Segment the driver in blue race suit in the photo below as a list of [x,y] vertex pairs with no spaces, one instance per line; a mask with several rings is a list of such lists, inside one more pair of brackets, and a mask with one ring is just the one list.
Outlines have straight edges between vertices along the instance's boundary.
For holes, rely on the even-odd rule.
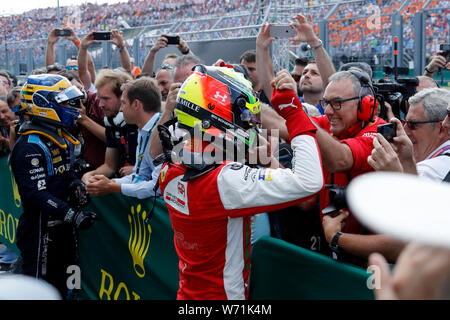
[[89,228],[97,216],[93,213],[80,210],[81,206],[87,203],[87,197],[83,184],[70,169],[74,159],[73,146],[81,143],[71,135],[69,130],[74,127],[79,116],[80,99],[84,97],[83,93],[70,83],[64,76],[44,74],[29,76],[22,89],[19,114],[26,115],[30,120],[22,123],[18,131],[19,136],[11,153],[10,162],[24,208],[17,227],[17,245],[21,252],[22,263],[19,272],[39,279],[43,279],[56,287],[64,298],[69,298],[71,292],[67,285],[67,267],[76,264],[76,230]]

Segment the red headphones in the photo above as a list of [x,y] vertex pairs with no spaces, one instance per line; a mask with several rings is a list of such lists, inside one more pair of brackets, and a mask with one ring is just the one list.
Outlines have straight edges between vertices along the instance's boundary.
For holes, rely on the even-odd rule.
[[[359,81],[361,85],[360,97],[358,102],[357,117],[358,120],[366,122],[374,122],[375,120],[374,118],[376,110],[377,104],[375,97],[375,92],[371,84],[371,82],[368,76],[358,69],[354,68],[347,69],[347,71],[353,74]],[[361,91],[369,91],[369,89],[374,95],[368,94],[361,95]]]

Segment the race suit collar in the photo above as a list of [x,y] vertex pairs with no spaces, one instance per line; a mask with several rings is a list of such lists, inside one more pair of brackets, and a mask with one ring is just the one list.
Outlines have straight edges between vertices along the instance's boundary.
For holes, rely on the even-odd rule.
[[55,143],[60,147],[64,149],[68,148],[67,141],[73,144],[77,145],[81,143],[71,134],[67,130],[63,128],[57,128],[46,124],[41,122],[36,123],[31,121],[26,121],[20,126],[18,134],[21,135],[25,135],[36,134],[41,135],[46,137]]

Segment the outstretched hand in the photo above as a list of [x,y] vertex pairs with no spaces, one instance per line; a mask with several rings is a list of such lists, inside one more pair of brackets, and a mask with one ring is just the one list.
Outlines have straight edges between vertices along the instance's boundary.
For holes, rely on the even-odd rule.
[[275,38],[270,36],[270,27],[274,25],[273,23],[268,23],[270,24],[265,23],[267,24],[262,25],[256,41],[256,46],[262,49],[268,49],[272,43],[275,39]]
[[307,42],[310,46],[315,47],[320,43],[320,39],[316,34],[314,30],[312,21],[312,17],[309,13],[306,18],[304,15],[298,14],[292,18],[297,21],[295,21],[289,24],[295,27],[296,32],[296,36],[290,39],[291,40],[303,42]]

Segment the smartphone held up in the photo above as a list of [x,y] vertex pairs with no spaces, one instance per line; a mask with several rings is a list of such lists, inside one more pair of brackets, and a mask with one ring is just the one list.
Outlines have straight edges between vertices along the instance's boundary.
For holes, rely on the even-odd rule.
[[279,39],[291,38],[296,36],[296,31],[294,27],[290,25],[286,24],[281,24],[279,25],[274,25],[270,26],[270,36]]
[[93,35],[94,40],[98,40],[103,41],[111,40],[112,39],[111,32],[107,32],[101,31],[103,32],[94,32]]
[[55,35],[59,37],[63,37],[70,36],[71,34],[71,30],[69,29],[56,29],[55,31]]
[[166,36],[164,37],[168,40],[167,43],[169,45],[179,45],[180,43],[180,37],[178,36]]

